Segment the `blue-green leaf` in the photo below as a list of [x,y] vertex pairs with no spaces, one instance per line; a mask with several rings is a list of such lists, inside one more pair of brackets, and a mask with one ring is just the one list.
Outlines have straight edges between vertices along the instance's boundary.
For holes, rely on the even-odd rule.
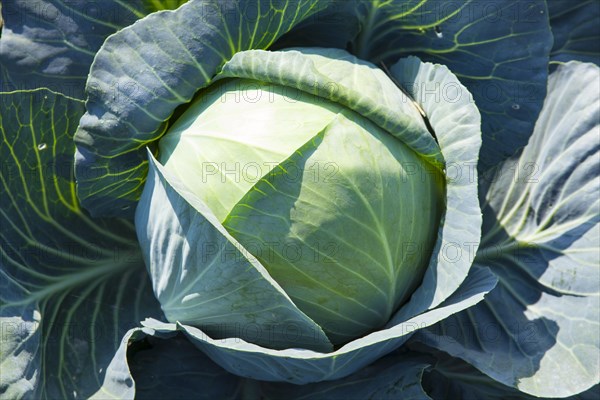
[[497,281],[489,271],[479,270],[469,275],[457,292],[437,308],[405,321],[390,328],[377,331],[349,343],[334,352],[324,353],[299,348],[279,350],[258,346],[235,337],[216,339],[196,327],[179,324],[170,324],[151,319],[144,321],[143,325],[159,332],[183,331],[191,341],[214,361],[229,372],[254,379],[299,384],[339,379],[356,372],[376,360],[398,348],[417,330],[430,326],[452,314],[459,312],[481,301],[484,295],[494,287]]
[[131,373],[135,383],[135,399],[141,400],[146,399],[151,400],[159,398],[202,399],[210,400],[215,399],[226,400],[239,398],[242,389],[243,379],[224,370],[213,362],[203,353],[199,351],[181,334],[168,340],[157,339],[153,336],[148,336],[146,342],[133,351],[129,351],[128,356]]
[[512,387],[504,385],[486,375],[461,359],[452,357],[445,353],[431,349],[418,343],[410,342],[406,346],[433,356],[435,361],[430,361],[431,365],[423,376],[423,389],[435,400],[457,399],[470,400],[533,400],[537,398],[526,394]]
[[73,97],[83,99],[83,92],[89,69],[95,54],[108,36],[150,13],[163,9],[176,8],[187,0],[131,0],[127,1],[111,0],[90,1],[82,0],[4,0],[2,6],[2,12],[5,24],[0,42],[0,61],[3,71],[0,91],[31,89],[42,87]]
[[[260,2],[240,0],[222,2],[215,0],[192,0],[175,11],[155,13],[109,37],[98,53],[91,68],[86,88],[88,96],[86,104],[87,112],[82,118],[75,139],[77,146],[76,174],[78,183],[78,194],[85,208],[95,216],[122,216],[133,217],[135,206],[140,196],[148,170],[145,146],[160,138],[167,127],[167,121],[177,106],[189,102],[196,92],[210,83],[223,64],[234,54],[243,50],[269,47],[275,40],[297,24],[327,7],[329,2],[275,0]],[[254,18],[245,17],[246,10],[252,10]]]
[[90,398],[95,400],[112,399],[144,399],[171,398],[186,399],[190,398],[201,399],[238,399],[241,388],[242,379],[225,371],[214,363],[205,355],[194,347],[183,335],[172,332],[157,332],[148,328],[133,328],[125,334],[117,351],[107,369],[102,388]]
[[594,63],[600,66],[600,29],[598,25],[600,18],[600,3],[596,0],[582,0],[578,1],[566,0],[547,0],[554,43],[551,53],[551,63],[562,63],[574,60]]
[[481,304],[465,312],[447,319],[433,329],[425,331],[419,338],[427,343],[465,360],[496,380],[536,396],[563,397],[581,392],[600,382],[600,325],[598,318],[600,311],[600,256],[598,250],[600,235],[599,135],[600,131],[600,70],[596,65],[568,62],[551,75],[547,98],[530,142],[519,155],[501,165],[489,176],[481,194],[485,200],[483,237],[476,259],[477,264],[490,267],[499,276],[499,285]]
[[19,300],[26,296],[26,290],[5,273],[5,267],[3,263],[3,258],[0,258],[0,327],[2,328],[0,346],[0,392],[6,399],[19,398],[26,398],[34,396],[40,379],[40,315],[37,303],[18,304]]
[[338,380],[302,385],[295,385],[284,383],[264,383],[260,385],[261,393],[266,399],[315,400],[327,399],[332,400],[365,399],[392,400],[396,399],[411,400],[430,400],[429,396],[425,393],[421,385],[424,370],[429,367],[430,360],[425,357],[405,352],[397,352],[383,358],[353,374]]
[[236,337],[272,348],[304,347],[327,352],[332,346],[320,327],[298,309],[277,283],[269,275],[263,266],[227,232],[209,208],[174,176],[167,171],[149,155],[151,162],[151,171],[136,213],[136,227],[156,296],[168,320],[200,327],[213,338]]
[[[485,1],[469,0],[458,2],[447,2],[431,0],[385,1],[367,1],[361,33],[351,43],[352,52],[361,58],[376,62],[394,63],[401,56],[415,55],[424,60],[445,65],[455,74],[473,95],[474,100],[482,116],[483,145],[478,167],[482,172],[511,155],[527,143],[546,92],[547,69],[552,40],[545,1],[491,0]],[[438,95],[440,99],[445,99],[443,89]]]
[[[445,66],[421,62],[416,56],[401,60],[391,68],[391,75],[400,85],[404,87],[425,112],[438,139],[441,151],[445,161],[446,195],[446,209],[438,233],[438,239],[433,251],[425,276],[421,285],[413,294],[412,298],[392,319],[388,326],[418,314],[439,304],[457,289],[468,273],[479,241],[481,229],[481,213],[477,196],[477,177],[476,170],[479,150],[481,143],[480,116],[469,92]],[[444,92],[446,96],[451,96],[452,101],[437,101]]]
[[159,331],[147,327],[131,329],[126,335],[106,374],[103,391],[97,393],[91,398],[96,399],[114,398],[128,399],[152,399],[162,398],[229,399],[252,399],[256,398],[276,400],[285,398],[294,400],[307,399],[388,399],[425,400],[430,399],[423,390],[421,382],[425,369],[429,367],[433,359],[418,353],[402,351],[393,353],[347,377],[338,380],[302,385],[268,382],[242,378],[226,371],[213,362],[182,335],[172,331]]
[[[122,220],[92,220],[81,208],[76,198],[73,176],[73,147],[72,136],[84,106],[81,102],[44,89],[32,91],[0,93],[0,134],[0,158],[4,162],[0,171],[0,215],[1,282],[0,307],[2,323],[18,323],[18,329],[3,331],[1,388],[12,397],[51,398],[85,398],[99,389],[105,370],[124,333],[144,318],[150,316],[161,317],[161,312],[151,292],[132,224]],[[5,367],[15,375],[5,374]]]
[[[482,1],[476,0],[457,1],[421,0],[390,1],[380,0],[348,0],[338,2],[319,18],[311,19],[301,24],[275,44],[279,49],[283,46],[332,46],[344,48],[364,60],[391,65],[400,57],[415,55],[424,60],[446,65],[471,92],[482,115],[483,147],[479,170],[484,171],[513,154],[527,143],[546,93],[547,70],[552,40],[545,1],[491,0]],[[573,21],[569,20],[564,29],[573,30]],[[441,91],[437,96],[441,99],[445,95]],[[570,4],[580,3],[566,0]]]

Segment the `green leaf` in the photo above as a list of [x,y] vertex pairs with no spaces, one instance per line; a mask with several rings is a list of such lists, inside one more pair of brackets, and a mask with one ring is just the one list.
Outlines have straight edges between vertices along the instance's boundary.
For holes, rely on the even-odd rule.
[[600,69],[593,64],[568,62],[550,76],[547,98],[530,142],[521,153],[494,170],[482,192],[485,201],[483,238],[476,260],[478,264],[490,267],[499,277],[499,286],[487,296],[484,302],[466,312],[443,321],[437,329],[425,331],[418,339],[467,361],[492,378],[535,396],[562,397],[580,393],[600,381],[600,331],[599,324],[600,262],[598,248],[600,237],[599,135],[600,95],[596,89],[600,84]]
[[84,99],[84,89],[89,69],[95,54],[101,46],[105,38],[148,14],[158,10],[176,8],[187,0],[132,0],[128,1],[110,0],[91,1],[79,0],[9,0],[3,2],[2,12],[5,24],[0,42],[0,61],[4,75],[0,87],[0,91],[22,90],[45,87],[75,98]]
[[[415,55],[426,61],[443,64],[456,74],[471,93],[482,115],[483,147],[479,170],[484,171],[513,154],[527,143],[545,96],[548,64],[552,40],[545,1],[491,0],[469,0],[457,2],[433,0],[386,1],[382,0],[349,0],[337,2],[326,12],[299,25],[275,44],[276,48],[291,46],[315,46],[344,48],[364,60],[391,65],[400,57]],[[565,25],[566,29],[573,30],[573,25]],[[441,99],[445,95],[441,91],[437,96]],[[580,3],[569,1],[570,5]]]
[[554,44],[551,53],[551,63],[562,63],[574,60],[594,63],[600,66],[600,30],[597,25],[600,18],[600,3],[595,0],[572,1],[568,0],[548,0],[548,7],[550,15],[550,22],[554,39]]
[[[239,0],[222,2],[215,0],[192,0],[173,12],[160,12],[151,15],[108,38],[94,60],[86,87],[88,98],[86,104],[87,112],[82,118],[75,139],[77,146],[76,174],[78,183],[78,194],[85,208],[95,216],[120,216],[133,217],[135,205],[139,199],[148,170],[145,147],[160,138],[167,127],[167,121],[177,106],[189,102],[197,91],[209,85],[223,64],[239,51],[250,49],[268,48],[276,39],[300,22],[314,15],[328,6],[328,2],[274,0],[256,3],[252,1]],[[247,10],[252,10],[254,18],[245,17]]]
[[[394,63],[399,57],[413,55],[427,61],[445,65],[456,75],[472,94],[482,117],[483,144],[478,169],[483,171],[512,155],[527,142],[541,108],[546,91],[547,69],[552,41],[546,4],[543,0],[524,1],[512,0],[503,0],[447,2],[431,0],[388,1],[366,1],[362,30],[350,45],[353,53],[361,58],[375,62]],[[442,90],[437,97],[444,99],[445,94]]]
[[242,379],[225,371],[214,363],[205,355],[194,347],[183,335],[172,332],[161,333],[147,328],[134,328],[126,333],[107,370],[102,388],[89,398],[97,400],[110,399],[155,399],[159,398],[238,399]]
[[[141,400],[146,399],[151,400],[159,398],[204,399],[238,399],[243,381],[237,376],[227,372],[213,362],[203,353],[199,351],[182,334],[169,339],[157,339],[153,336],[147,336],[145,342],[134,351],[128,351],[128,358],[132,377],[135,383],[135,398]],[[137,346],[129,344],[133,349]]]
[[430,400],[420,384],[425,370],[430,364],[428,358],[404,352],[398,352],[385,357],[353,374],[338,380],[302,385],[295,385],[283,383],[264,383],[260,385],[262,395],[267,399],[319,400],[324,399],[338,400],[355,399],[377,399]]
[[200,327],[213,337],[237,337],[272,348],[284,348],[300,346],[326,352],[331,349],[331,344],[319,326],[298,309],[277,283],[271,278],[263,266],[227,232],[209,208],[174,176],[167,171],[149,155],[151,162],[151,172],[136,211],[136,225],[138,236],[152,280],[154,292],[168,320]]
[[325,127],[342,110],[342,106],[320,99],[315,102],[315,96],[295,89],[252,80],[236,79],[215,83],[195,101],[159,141],[158,161],[204,201],[221,223],[233,207],[259,179]]
[[[0,309],[3,327],[2,376],[0,387],[12,397],[55,398],[86,398],[100,387],[105,370],[124,333],[142,318],[162,316],[150,290],[132,224],[122,220],[92,220],[80,207],[76,199],[73,175],[73,133],[83,108],[83,102],[43,89],[32,91],[0,93],[0,131],[2,135],[0,157],[3,161],[0,178],[0,203],[2,286]],[[16,331],[8,329],[14,323],[18,324]],[[5,375],[5,366],[15,375]]]
[[223,223],[224,227],[249,251],[259,259],[296,305],[322,328],[334,344],[341,344],[384,326],[398,307],[408,300],[421,280],[437,237],[437,229],[443,208],[443,176],[396,138],[352,112],[341,112],[327,127],[253,186],[233,208]]
[[[477,175],[476,170],[479,150],[481,143],[480,116],[469,92],[445,66],[421,62],[416,56],[401,60],[391,68],[391,75],[399,85],[405,88],[425,112],[438,139],[441,151],[445,161],[446,195],[446,209],[438,231],[438,239],[431,256],[429,264],[421,285],[414,293],[410,301],[400,309],[388,325],[394,324],[437,306],[456,290],[467,275],[480,238],[481,226],[481,213],[477,196]],[[446,93],[453,101],[438,101],[440,93]]]
[[271,48],[273,50],[279,50],[294,47],[310,47],[333,48],[350,50],[349,47],[350,42],[357,36],[363,24],[365,8],[360,6],[361,2],[369,4],[362,0],[321,0],[329,3],[327,8],[321,12],[314,18],[310,18],[301,22],[275,42]]
[[423,389],[435,400],[457,399],[470,400],[531,400],[538,399],[537,397],[529,396],[515,388],[501,384],[478,370],[461,359],[452,357],[445,353],[431,349],[418,343],[410,342],[406,345],[412,349],[421,351],[426,354],[433,356],[435,360],[423,375]]
[[[99,392],[93,398],[106,398],[133,399],[134,390],[136,399],[174,398],[221,399],[259,398],[264,399],[358,399],[370,398],[377,399],[429,399],[421,386],[421,381],[424,371],[431,363],[432,359],[417,353],[397,352],[385,357],[349,376],[338,380],[302,385],[283,383],[274,383],[241,378],[224,370],[195,348],[189,340],[170,331],[157,331],[150,328],[136,328],[126,334],[122,344],[107,373],[107,378],[112,379],[115,385],[114,390]],[[128,380],[134,384],[125,385]]]
[[457,292],[436,309],[429,311],[389,328],[377,331],[349,343],[334,352],[322,353],[300,348],[276,350],[255,345],[236,337],[221,339],[215,339],[198,328],[181,324],[168,324],[152,319],[145,320],[143,325],[160,333],[183,331],[191,342],[227,371],[245,377],[261,380],[303,384],[340,379],[358,371],[376,360],[398,348],[417,330],[430,326],[451,315],[472,306],[482,300],[484,295],[494,287],[497,281],[489,271],[479,270],[469,275]]
[[295,399],[394,399],[399,398],[424,400],[429,399],[421,387],[421,381],[424,371],[431,363],[431,359],[418,353],[397,352],[385,357],[349,376],[338,380],[302,385],[283,383],[274,383],[241,378],[224,370],[213,362],[203,353],[197,350],[183,335],[175,336],[175,332],[167,331],[159,331],[149,328],[136,328],[126,333],[122,344],[107,373],[107,378],[113,381],[113,390],[96,393],[93,399],[115,398],[124,399],[137,399],[175,398],[218,399]]

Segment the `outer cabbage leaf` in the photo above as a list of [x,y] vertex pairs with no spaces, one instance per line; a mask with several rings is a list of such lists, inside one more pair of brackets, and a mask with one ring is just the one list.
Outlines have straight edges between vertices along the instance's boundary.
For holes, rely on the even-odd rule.
[[[249,399],[253,398],[268,399],[346,399],[363,398],[394,399],[400,396],[404,399],[429,399],[421,387],[421,381],[424,371],[433,361],[429,357],[404,351],[391,354],[347,377],[340,380],[303,385],[297,385],[285,383],[274,383],[242,378],[226,371],[214,363],[203,353],[197,350],[187,338],[170,331],[163,332],[148,328],[137,328],[128,332],[106,375],[125,390],[120,392],[115,391],[111,393],[113,397],[123,399],[133,399],[134,391],[136,399],[173,398],[222,399]],[[130,381],[128,386],[123,383]]]
[[363,24],[365,10],[358,5],[361,0],[324,0],[330,3],[328,7],[314,18],[308,19],[300,23],[274,43],[271,49],[276,50],[293,47],[301,46],[331,48],[336,48],[349,50],[349,43],[356,38]]
[[485,399],[490,400],[530,400],[537,399],[537,397],[529,396],[519,390],[496,381],[475,368],[461,359],[452,357],[445,353],[431,349],[413,341],[406,346],[432,356],[435,361],[431,361],[431,367],[427,369],[423,376],[422,385],[427,394],[436,400],[454,399],[475,400]]
[[[410,0],[404,1],[366,0],[344,1],[335,2],[331,14],[324,14],[323,19],[308,20],[283,38],[276,46],[288,45],[299,46],[304,44],[342,47],[364,60],[391,65],[403,56],[415,55],[424,60],[446,65],[471,92],[482,116],[483,146],[478,168],[483,171],[512,155],[527,143],[546,93],[547,69],[552,41],[546,1],[490,0],[443,1],[435,0]],[[443,97],[443,91],[437,95]]]
[[574,60],[594,63],[600,66],[600,27],[598,23],[600,19],[600,3],[595,0],[572,1],[568,0],[548,0],[548,7],[550,15],[550,22],[554,39],[554,44],[551,53],[551,63],[562,63]]
[[540,0],[524,2],[516,0],[504,0],[448,2],[412,0],[408,2],[375,1],[367,13],[365,27],[353,44],[355,53],[360,57],[376,61],[394,61],[400,56],[415,55],[426,61],[436,62],[447,66],[471,92],[482,117],[483,144],[478,169],[484,171],[498,162],[514,154],[518,149],[526,144],[543,103],[546,91],[547,67],[552,40],[545,1]]
[[553,397],[574,395],[600,382],[600,331],[598,317],[600,310],[600,256],[598,250],[600,231],[599,133],[600,95],[596,89],[600,84],[600,69],[593,64],[569,62],[552,74],[549,83],[548,96],[530,142],[519,155],[500,166],[489,176],[480,196],[485,199],[483,238],[475,263],[490,267],[499,276],[499,285],[481,304],[465,312],[447,319],[431,330],[423,331],[418,338],[457,357],[462,358],[496,380],[533,395]]
[[177,323],[173,324],[161,322],[154,319],[149,319],[143,322],[144,326],[164,333],[176,331],[183,331],[192,343],[227,371],[241,376],[259,380],[303,384],[343,378],[357,371],[401,346],[416,330],[429,326],[453,314],[472,306],[482,300],[484,295],[495,286],[496,280],[490,272],[479,270],[467,277],[460,289],[436,309],[427,312],[389,328],[372,333],[349,343],[334,352],[324,353],[303,349],[293,349],[275,350],[259,346],[234,337],[221,339],[215,339],[198,328]]
[[283,383],[261,383],[260,388],[260,394],[267,399],[279,399],[286,398],[296,400],[313,400],[328,399],[335,400],[358,399],[381,399],[425,400],[430,399],[421,386],[421,382],[425,369],[430,366],[431,360],[426,357],[405,352],[396,352],[383,358],[353,374],[338,380],[302,385],[295,385]]
[[102,389],[90,398],[99,400],[108,398],[123,399],[189,398],[206,399],[238,399],[240,394],[242,379],[225,371],[215,364],[181,335],[172,332],[160,333],[148,328],[134,328],[126,333],[106,372]]
[[[426,113],[431,126],[435,132],[445,161],[446,191],[446,210],[440,225],[437,241],[421,286],[414,292],[411,299],[397,314],[388,325],[394,324],[438,305],[458,288],[467,275],[479,242],[481,222],[481,213],[477,196],[477,176],[476,169],[479,149],[481,144],[480,134],[480,116],[469,92],[445,66],[421,62],[416,56],[401,60],[391,68],[391,76],[410,94]],[[443,92],[449,101],[438,101]]]
[[26,290],[5,273],[5,269],[3,257],[0,261],[0,325],[2,329],[2,339],[0,343],[0,392],[7,398],[15,398],[30,397],[34,395],[40,378],[40,315],[37,303],[18,304],[19,300],[27,295]]
[[192,0],[175,11],[156,12],[108,38],[98,53],[91,68],[86,88],[88,96],[86,104],[87,113],[82,117],[75,139],[77,146],[76,174],[78,183],[78,194],[84,206],[94,216],[133,216],[148,170],[145,146],[160,138],[168,126],[167,121],[178,105],[189,102],[196,92],[210,83],[223,64],[239,51],[257,48],[266,48],[292,27],[327,7],[329,2],[275,0],[260,2],[240,0],[222,2],[215,0]]
[[146,342],[138,349],[133,352],[129,350],[128,355],[131,373],[135,383],[136,390],[135,399],[177,398],[214,399],[238,399],[243,389],[244,380],[235,375],[228,373],[195,348],[182,334],[169,340],[157,339],[153,336],[148,336]]
[[122,220],[91,220],[77,202],[73,177],[73,151],[72,135],[84,106],[81,102],[44,89],[0,94],[0,134],[0,157],[3,161],[0,177],[1,270],[0,315],[3,330],[0,381],[1,393],[11,398],[74,398],[87,397],[101,387],[102,377],[123,333],[148,316],[161,317],[161,312],[151,292],[132,224]]
[[176,8],[187,0],[135,0],[131,1],[107,0],[96,1],[74,0],[4,0],[2,10],[5,25],[0,43],[0,64],[3,68],[0,91],[31,89],[42,87],[76,98],[84,99],[84,89],[89,69],[95,54],[108,36],[150,13],[163,9]]

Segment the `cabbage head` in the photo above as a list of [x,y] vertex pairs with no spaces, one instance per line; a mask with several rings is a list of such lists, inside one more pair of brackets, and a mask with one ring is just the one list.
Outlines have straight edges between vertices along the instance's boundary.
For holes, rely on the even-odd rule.
[[[443,207],[443,174],[402,142],[402,130],[389,132],[350,108],[350,104],[342,104],[297,89],[298,82],[288,81],[289,86],[237,77],[220,81],[202,92],[159,142],[158,161],[175,177],[203,202],[225,229],[268,273],[305,315],[319,325],[334,344],[344,343],[385,325],[395,310],[408,299],[423,277],[435,241]],[[411,103],[382,71],[371,65],[361,63],[342,50],[300,49],[280,53],[283,61],[290,55],[311,62],[318,69],[327,63],[327,68],[352,77],[350,82],[338,81],[333,89],[367,92],[373,87],[392,101]],[[207,309],[184,301],[162,306],[169,321],[202,324]],[[217,250],[211,242],[204,242],[202,248],[207,254]],[[153,242],[152,235],[144,230],[141,222],[139,231]],[[413,107],[410,118],[419,119],[417,109]],[[180,293],[186,289],[173,287],[171,292]],[[268,53],[247,56],[270,57]],[[146,211],[141,206],[138,211],[143,216]]]

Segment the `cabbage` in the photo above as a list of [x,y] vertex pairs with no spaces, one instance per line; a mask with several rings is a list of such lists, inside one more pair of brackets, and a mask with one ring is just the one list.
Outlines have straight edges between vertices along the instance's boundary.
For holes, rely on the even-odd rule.
[[597,398],[600,379],[600,252],[599,110],[600,50],[596,34],[600,9],[595,1],[537,0],[436,1],[296,0],[147,0],[115,1],[6,0],[1,4],[0,29],[0,397],[8,399],[259,398],[417,398],[422,399]]

